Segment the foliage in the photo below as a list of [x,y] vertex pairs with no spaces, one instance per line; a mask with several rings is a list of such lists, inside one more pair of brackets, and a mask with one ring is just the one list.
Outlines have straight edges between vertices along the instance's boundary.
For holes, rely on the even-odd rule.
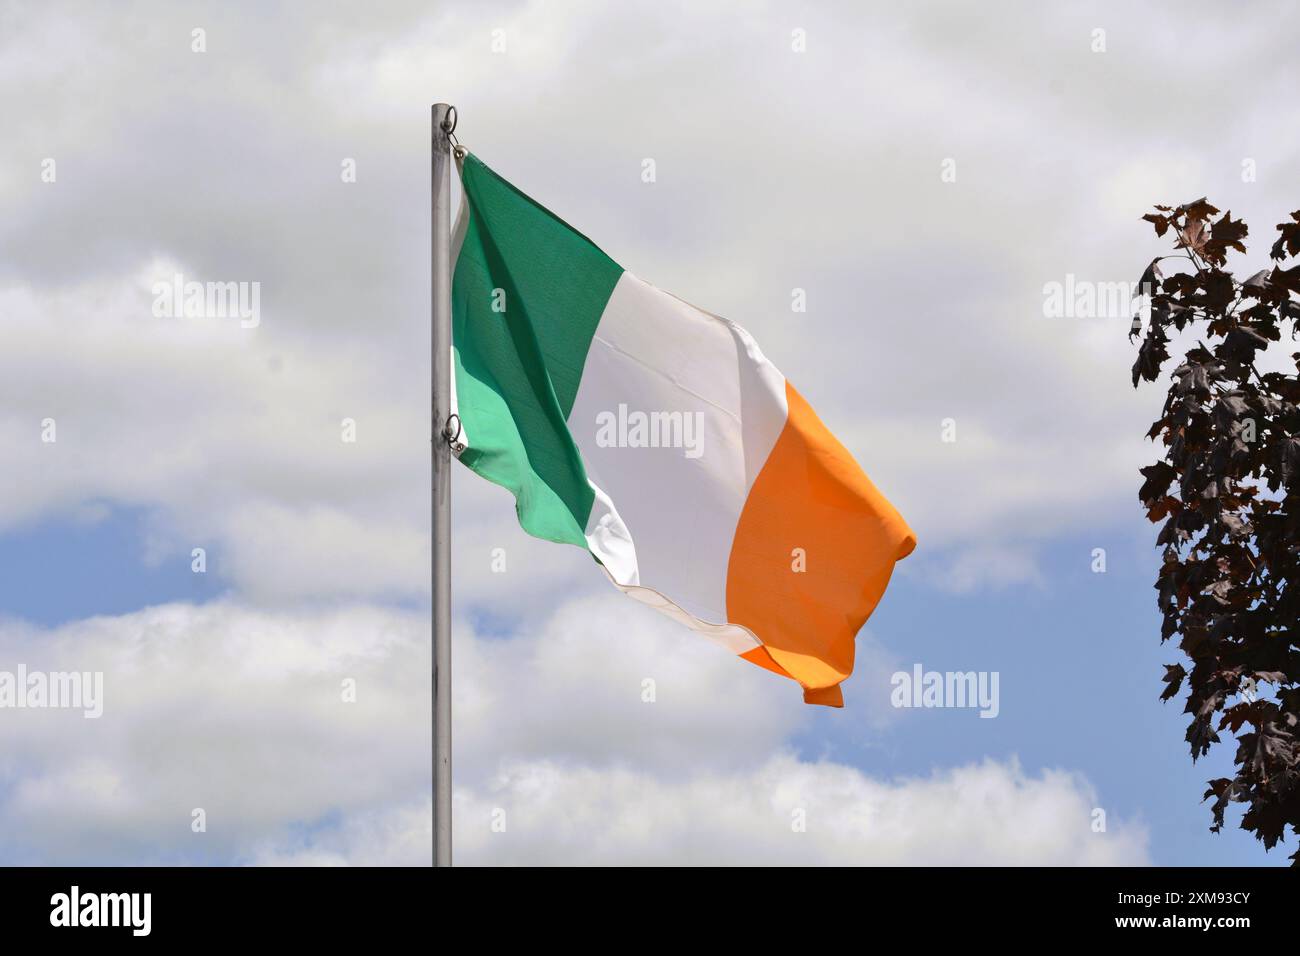
[[[1152,522],[1163,523],[1156,542],[1164,557],[1155,586],[1163,619],[1161,642],[1175,637],[1191,665],[1168,664],[1162,701],[1186,692],[1187,738],[1194,762],[1220,740],[1219,731],[1230,730],[1237,740],[1233,777],[1211,780],[1205,798],[1214,797],[1212,831],[1220,831],[1229,801],[1248,804],[1241,825],[1271,849],[1290,828],[1300,836],[1300,380],[1292,371],[1258,373],[1255,360],[1262,351],[1295,341],[1300,289],[1300,210],[1276,228],[1281,233],[1271,250],[1272,266],[1240,282],[1227,267],[1231,253],[1245,253],[1246,224],[1201,199],[1175,208],[1160,206],[1144,217],[1161,237],[1172,232],[1177,253],[1154,260],[1139,280],[1149,291],[1150,316],[1138,351],[1132,382],[1155,381],[1169,356],[1170,330],[1201,335],[1174,370],[1162,414],[1147,436],[1164,444],[1163,459],[1145,468],[1139,496]],[[1177,259],[1183,268],[1165,277],[1160,264]],[[1300,351],[1287,363],[1300,371]],[[1300,866],[1300,850],[1290,858]]]

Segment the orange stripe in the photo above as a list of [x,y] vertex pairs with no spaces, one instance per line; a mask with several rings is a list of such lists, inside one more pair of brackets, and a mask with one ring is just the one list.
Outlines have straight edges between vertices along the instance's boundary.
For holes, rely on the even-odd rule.
[[855,635],[881,599],[896,563],[915,548],[915,537],[906,523],[791,385],[786,383],[789,416],[742,509],[729,559],[727,587],[728,621],[748,627],[764,645],[743,655],[747,660],[795,679],[805,688],[805,702],[843,706],[838,685],[852,672]]

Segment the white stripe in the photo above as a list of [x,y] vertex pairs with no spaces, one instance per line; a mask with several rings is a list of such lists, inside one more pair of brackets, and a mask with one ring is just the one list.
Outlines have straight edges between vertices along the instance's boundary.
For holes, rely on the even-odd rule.
[[454,426],[456,430],[452,435],[449,443],[452,453],[458,457],[469,447],[470,441],[468,431],[459,415],[456,385],[456,371],[455,350],[453,345],[449,362],[450,382],[450,407],[449,412],[455,419]]
[[[784,425],[788,414],[784,380],[744,329],[696,308],[624,272],[607,303],[588,354],[568,423],[598,497],[587,539],[617,584],[639,599],[740,652],[758,645],[748,630],[726,625],[726,573],[735,529],[748,492]],[[697,447],[641,447],[597,442],[601,424],[621,417],[633,427],[616,439],[652,438],[635,432],[636,415],[678,414],[674,423],[685,427],[655,437],[698,440]]]
[[601,488],[589,481],[595,497],[585,533],[589,548],[601,561],[616,584],[632,586],[640,584],[638,564],[634,545],[629,531],[609,498]]
[[624,593],[664,614],[676,622],[713,640],[734,654],[742,654],[761,645],[752,632],[740,625],[730,624],[716,624],[702,621],[685,611],[659,592],[651,588],[624,585],[614,581],[611,574],[611,581]]

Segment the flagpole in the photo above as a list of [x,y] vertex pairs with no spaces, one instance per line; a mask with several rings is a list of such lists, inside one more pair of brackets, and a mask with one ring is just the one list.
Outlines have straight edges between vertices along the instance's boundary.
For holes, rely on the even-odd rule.
[[451,313],[450,226],[451,179],[449,135],[455,124],[455,109],[441,102],[432,106],[432,260],[431,264],[432,372],[432,635],[432,655],[433,861],[435,866],[452,866],[451,666],[450,519],[451,453],[446,430],[451,413],[450,386]]

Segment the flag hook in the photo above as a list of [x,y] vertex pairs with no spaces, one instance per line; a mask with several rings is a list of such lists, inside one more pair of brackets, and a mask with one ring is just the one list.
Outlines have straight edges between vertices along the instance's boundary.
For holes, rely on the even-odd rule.
[[440,125],[452,146],[454,154],[459,161],[463,159],[468,150],[459,141],[454,132],[458,123],[458,112],[454,106],[449,106],[446,114]]
[[[461,435],[462,430],[460,417],[457,413],[453,413],[448,416],[444,425],[443,436],[448,443],[454,446]],[[453,419],[455,424],[453,429]]]

